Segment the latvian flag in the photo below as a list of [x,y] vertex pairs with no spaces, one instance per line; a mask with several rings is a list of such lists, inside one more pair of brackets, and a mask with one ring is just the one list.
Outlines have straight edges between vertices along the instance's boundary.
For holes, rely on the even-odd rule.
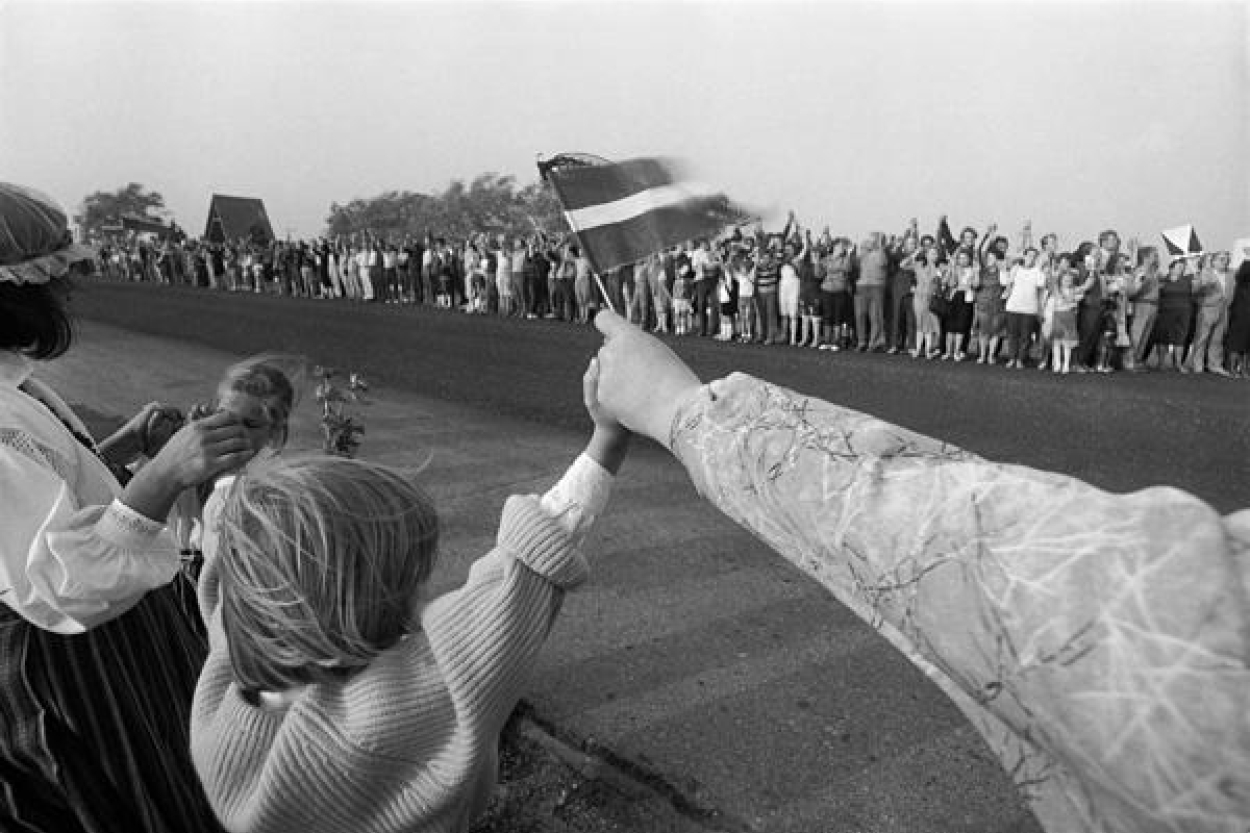
[[540,173],[553,185],[568,223],[597,273],[603,274],[619,266],[634,263],[671,246],[700,237],[713,236],[732,224],[744,222],[748,217],[722,194],[678,176],[675,161],[644,157],[615,164],[583,155],[563,155],[539,164]]

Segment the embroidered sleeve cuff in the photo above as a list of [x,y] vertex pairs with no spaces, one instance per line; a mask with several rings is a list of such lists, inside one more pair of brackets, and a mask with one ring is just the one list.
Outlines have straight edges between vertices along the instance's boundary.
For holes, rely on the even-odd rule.
[[578,544],[583,537],[606,507],[610,495],[613,477],[608,471],[586,454],[582,454],[573,463],[558,483],[543,496],[540,504],[543,510]]
[[[96,527],[98,533],[103,539],[124,551],[147,551],[153,549],[157,544],[158,539],[166,529],[165,525],[154,521],[135,511],[116,498],[105,510]],[[176,550],[170,548],[172,553],[176,554]]]

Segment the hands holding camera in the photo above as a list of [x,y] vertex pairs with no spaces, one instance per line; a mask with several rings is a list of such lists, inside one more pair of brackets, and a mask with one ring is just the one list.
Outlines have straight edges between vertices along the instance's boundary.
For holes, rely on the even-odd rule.
[[214,413],[205,406],[194,406],[186,420],[178,409],[158,403],[148,403],[119,433],[127,432],[140,452],[152,458],[136,474],[122,494],[122,500],[132,509],[154,520],[163,521],[180,492],[209,480],[219,474],[245,465],[257,452],[242,421],[234,414],[223,411]]

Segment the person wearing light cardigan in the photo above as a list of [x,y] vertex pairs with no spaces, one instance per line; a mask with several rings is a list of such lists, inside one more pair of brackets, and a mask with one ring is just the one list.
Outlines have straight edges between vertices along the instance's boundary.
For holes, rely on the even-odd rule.
[[339,458],[273,459],[231,481],[221,480],[205,508],[205,565],[199,588],[200,609],[208,624],[210,651],[195,693],[191,729],[191,756],[213,808],[227,830],[263,833],[462,831],[485,808],[496,779],[498,735],[516,704],[564,596],[588,575],[578,545],[606,504],[610,484],[625,455],[629,435],[612,420],[601,419],[594,399],[598,366],[592,362],[584,383],[596,429],[586,450],[545,496],[513,496],[505,503],[495,548],[473,565],[463,588],[429,601],[424,593],[438,539],[437,518],[428,497],[398,472],[379,465]]

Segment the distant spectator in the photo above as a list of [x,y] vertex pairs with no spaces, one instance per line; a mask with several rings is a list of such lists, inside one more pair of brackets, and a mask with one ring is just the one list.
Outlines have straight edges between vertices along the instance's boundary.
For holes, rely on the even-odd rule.
[[942,360],[962,361],[966,358],[965,347],[972,325],[976,285],[978,281],[978,272],[972,261],[976,254],[965,247],[959,247],[943,281],[949,300],[949,307],[944,323],[946,335],[946,347]]
[[886,338],[884,331],[884,295],[888,278],[889,260],[879,233],[864,240],[859,259],[860,273],[855,289],[855,326],[858,342],[860,352],[880,349],[885,346]]
[[593,285],[594,280],[591,262],[578,246],[573,246],[570,250],[574,265],[574,292],[577,302],[579,323],[589,323],[592,312],[598,306],[595,300],[597,290]]
[[1183,258],[1174,258],[1159,289],[1159,306],[1152,339],[1160,351],[1159,368],[1188,371],[1181,363],[1182,353],[1188,336],[1192,304],[1192,279],[1187,272],[1187,261]]
[[1221,376],[1229,375],[1223,366],[1224,356],[1224,338],[1227,322],[1228,308],[1231,302],[1233,286],[1228,253],[1219,252],[1202,259],[1194,287],[1195,297],[1198,307],[1197,321],[1188,363],[1191,371],[1197,373],[1208,372]]
[[798,345],[815,349],[820,347],[822,339],[821,300],[821,287],[822,279],[818,270],[819,256],[808,229],[805,233],[805,243],[804,248],[797,258],[797,269],[799,280],[799,309],[800,323]]
[[914,347],[911,353],[913,358],[933,359],[941,355],[941,323],[931,307],[934,294],[943,292],[941,270],[937,263],[941,253],[934,242],[930,240],[904,260],[913,275],[914,280],[913,305],[915,325]]
[[978,351],[977,364],[995,364],[1002,340],[1006,330],[1006,318],[1002,280],[1006,272],[998,250],[991,247],[984,252],[978,275],[974,301]]
[[1250,260],[1245,260],[1240,265],[1234,277],[1234,289],[1229,309],[1229,323],[1226,344],[1230,357],[1230,370],[1237,378],[1250,378],[1250,365],[1247,360],[1250,356]]
[[1132,323],[1130,337],[1134,370],[1145,370],[1148,356],[1152,346],[1154,327],[1158,312],[1160,291],[1160,261],[1158,250],[1153,247],[1144,247],[1138,251],[1138,266],[1134,273],[1128,296],[1132,306]]
[[1031,342],[1036,330],[1042,296],[1046,288],[1046,274],[1038,263],[1039,253],[1037,249],[1030,248],[1025,250],[1023,263],[1017,264],[1001,275],[1000,282],[1005,287],[1007,297],[1004,305],[1010,354],[1008,368],[1022,369],[1025,365]]
[[749,252],[748,245],[743,246],[732,256],[729,271],[737,285],[738,299],[738,324],[740,340],[744,343],[752,343],[757,340],[759,331],[759,315],[756,303],[755,280],[755,267],[753,258]]
[[835,352],[850,346],[850,331],[853,320],[853,303],[850,278],[851,268],[850,241],[842,237],[833,239],[830,251],[822,257],[823,274],[821,286],[821,296],[823,327],[822,348]]
[[910,337],[914,334],[916,327],[914,296],[915,282],[914,261],[912,257],[919,249],[919,239],[914,232],[909,231],[897,249],[891,252],[890,301],[890,333],[888,354],[895,354],[907,350]]

